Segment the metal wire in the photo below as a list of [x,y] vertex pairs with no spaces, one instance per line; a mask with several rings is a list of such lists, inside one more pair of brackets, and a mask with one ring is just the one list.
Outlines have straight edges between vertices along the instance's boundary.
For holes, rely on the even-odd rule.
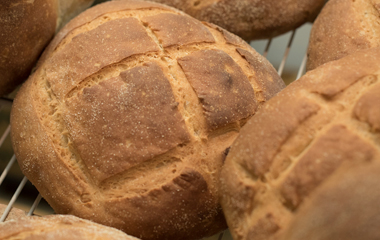
[[15,155],[14,154],[11,159],[8,163],[6,167],[2,173],[0,177],[0,185],[1,185],[9,171],[13,165],[16,159]]
[[266,47],[263,54],[263,57],[267,58],[267,57],[271,43],[272,43],[272,38],[268,40]]
[[11,129],[10,125],[9,124],[7,128],[0,139],[0,148],[4,142],[6,138],[9,134]]
[[296,79],[297,80],[302,76],[305,70],[307,59],[307,54],[305,54],[299,69]]
[[278,70],[278,74],[281,76],[283,72],[285,65],[286,61],[288,57],[291,46],[296,32],[296,30],[293,30],[292,34],[290,38],[286,49],[282,60]]
[[5,219],[8,215],[14,203],[18,197],[26,183],[27,183],[28,179],[24,176],[24,177],[18,187],[7,206],[7,207],[4,212],[0,219],[0,222],[4,222]]
[[34,211],[38,206],[38,205],[42,198],[41,194],[38,194],[38,195],[28,213],[27,216],[31,216],[34,212]]

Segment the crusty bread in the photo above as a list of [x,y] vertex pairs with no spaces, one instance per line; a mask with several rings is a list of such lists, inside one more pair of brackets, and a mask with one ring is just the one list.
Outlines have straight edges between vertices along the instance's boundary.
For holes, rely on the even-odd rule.
[[284,87],[284,83],[270,64],[241,39],[212,24],[204,24],[179,11],[160,4],[142,1],[114,1],[98,5],[86,11],[66,25],[51,43],[42,57],[37,70],[21,89],[14,102],[11,115],[12,137],[13,146],[22,171],[36,187],[57,213],[68,213],[121,229],[130,234],[145,239],[194,239],[213,234],[227,227],[219,204],[217,183],[221,166],[228,148],[237,136],[241,126],[253,115],[258,107]]
[[[15,208],[12,208],[11,210],[5,219],[5,221],[21,219],[20,218],[26,217],[26,213],[23,210]],[[0,204],[0,217],[2,216],[4,212],[8,205]]]
[[137,240],[137,238],[129,236],[119,230],[109,227],[94,223],[90,221],[78,218],[74,216],[66,215],[49,215],[51,216],[39,217],[28,217],[16,220],[9,221],[4,223],[0,223],[0,239],[5,240],[51,240],[51,239],[58,240],[133,240]]
[[288,226],[288,222],[294,217],[294,213],[308,196],[344,162],[350,162],[358,165],[380,159],[380,65],[380,49],[376,48],[353,54],[339,60],[328,63],[308,73],[299,80],[293,83],[266,103],[242,129],[239,136],[232,146],[221,173],[221,202],[226,218],[234,239],[274,239]]
[[274,37],[281,34],[296,28],[308,21],[313,21],[316,16],[324,4],[324,0],[284,0],[280,1],[272,0],[152,0],[154,1],[170,5],[183,11],[200,20],[210,22],[222,27],[231,32],[236,34],[246,40],[260,39]]
[[309,43],[308,54],[307,69],[311,70],[327,62],[335,60],[360,50],[380,46],[380,24],[379,20],[380,0],[330,0],[321,11],[312,27]]
[[16,88],[21,82],[26,80],[42,51],[52,38],[56,30],[76,14],[83,10],[91,4],[94,0],[31,0],[27,1],[23,0],[0,0],[0,96],[7,94]]
[[379,203],[380,195],[380,159],[375,162],[354,167],[348,166],[340,169],[322,184],[315,192],[310,199],[306,201],[296,214],[293,221],[287,229],[285,234],[281,239],[286,240],[290,239],[295,240],[335,240],[339,239],[350,240],[376,240],[380,239],[380,207]]

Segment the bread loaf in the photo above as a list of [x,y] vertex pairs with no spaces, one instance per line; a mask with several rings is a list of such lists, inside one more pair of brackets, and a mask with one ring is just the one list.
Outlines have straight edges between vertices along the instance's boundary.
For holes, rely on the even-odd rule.
[[[26,213],[23,210],[15,208],[12,208],[11,210],[5,219],[5,221],[21,219],[20,218],[26,217]],[[0,204],[0,217],[2,216],[4,212],[8,205]]]
[[280,1],[272,0],[152,0],[154,1],[170,5],[183,11],[200,20],[210,22],[222,27],[231,32],[236,34],[246,40],[269,38],[274,37],[296,28],[309,21],[313,21],[316,16],[324,4],[324,0],[284,0]]
[[309,42],[308,53],[307,69],[311,70],[327,62],[332,61],[353,53],[359,50],[371,48],[380,46],[380,25],[379,20],[380,0],[329,0],[317,18],[312,28]]
[[27,1],[23,0],[0,0],[0,96],[7,94],[14,90],[21,82],[26,80],[41,53],[52,38],[57,30],[76,14],[90,6],[93,0],[31,0]]
[[87,220],[84,220],[73,216],[65,215],[50,215],[52,216],[38,217],[28,217],[3,223],[0,223],[0,239],[5,240],[28,240],[32,239],[45,240],[68,240],[66,239],[75,240],[137,240],[137,238],[131,237],[116,229],[100,225]]
[[160,4],[142,1],[114,1],[98,5],[88,10],[67,24],[51,43],[42,57],[38,68],[21,89],[14,102],[11,116],[12,140],[16,156],[23,172],[36,187],[57,213],[68,213],[121,229],[129,234],[145,239],[195,239],[214,234],[227,227],[219,204],[217,183],[221,166],[228,149],[237,136],[241,126],[253,115],[258,107],[284,87],[284,83],[270,64],[241,39],[214,25],[204,24],[178,11]]
[[310,195],[342,164],[348,162],[359,166],[368,162],[378,161],[380,157],[380,90],[379,73],[380,49],[376,48],[353,54],[339,60],[328,63],[308,73],[299,80],[293,83],[266,103],[242,129],[238,138],[232,146],[221,173],[221,203],[229,226],[234,239],[276,239],[288,225],[297,210]]
[[318,188],[310,199],[306,201],[296,214],[293,221],[282,239],[285,240],[289,239],[296,240],[306,239],[311,240],[334,240],[338,239],[351,240],[375,240],[380,239],[380,207],[378,203],[380,196],[380,188],[379,183],[380,170],[379,159],[375,162],[366,164],[359,166],[342,168]]

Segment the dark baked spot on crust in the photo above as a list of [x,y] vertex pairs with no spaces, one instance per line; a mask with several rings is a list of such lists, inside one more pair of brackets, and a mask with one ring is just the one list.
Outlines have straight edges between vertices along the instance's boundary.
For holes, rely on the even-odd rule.
[[163,47],[169,47],[175,45],[183,45],[195,43],[200,43],[205,42],[212,43],[216,41],[213,36],[208,29],[199,22],[192,18],[187,16],[169,13],[163,13],[152,16],[142,18],[142,21],[147,24],[157,36],[160,41]]
[[201,50],[178,59],[178,62],[182,68],[188,80],[194,89],[200,100],[203,107],[207,123],[210,130],[213,130],[231,123],[235,122],[253,115],[257,107],[254,91],[247,77],[237,63],[227,54],[220,50]]
[[373,130],[378,131],[380,131],[380,84],[379,84],[373,88],[362,96],[357,102],[354,108],[354,116],[361,121],[366,122],[371,126]]
[[284,88],[285,88],[285,84],[281,78],[274,69],[272,65],[266,63],[262,60],[263,56],[255,56],[250,52],[244,49],[236,48],[237,52],[247,61],[255,73],[255,79],[261,88],[266,100],[268,100]]
[[227,227],[220,207],[216,207],[217,203],[214,196],[210,193],[207,183],[202,174],[192,168],[186,167],[181,173],[170,182],[164,185],[160,188],[150,190],[147,194],[130,198],[124,200],[112,201],[112,199],[106,207],[109,212],[117,217],[121,214],[119,205],[128,204],[128,214],[135,216],[129,224],[122,225],[124,231],[128,232],[132,235],[137,236],[143,239],[197,239],[207,235],[208,232],[212,233],[217,229],[222,229]]
[[154,51],[159,51],[159,47],[148,35],[145,29],[137,19],[133,18],[123,18],[109,21],[90,31],[82,33],[74,37],[70,43],[66,45],[63,49],[52,56],[47,62],[45,66],[47,77],[53,91],[60,100],[80,82],[85,78],[96,72],[107,65],[114,63],[133,55]]
[[370,161],[375,154],[375,150],[371,145],[348,129],[343,125],[335,125],[328,130],[327,133],[320,137],[311,147],[299,160],[292,171],[285,180],[281,188],[281,192],[285,200],[286,200],[285,205],[291,209],[296,208],[303,200],[311,192],[325,179],[329,176],[344,162],[351,162]]
[[178,110],[170,84],[159,65],[151,62],[139,67],[136,67],[121,73],[119,77],[106,80],[97,85],[84,89],[83,93],[67,101],[68,111],[65,117],[71,137],[79,154],[94,178],[100,181],[130,168],[154,157],[190,140],[190,137],[183,119]]

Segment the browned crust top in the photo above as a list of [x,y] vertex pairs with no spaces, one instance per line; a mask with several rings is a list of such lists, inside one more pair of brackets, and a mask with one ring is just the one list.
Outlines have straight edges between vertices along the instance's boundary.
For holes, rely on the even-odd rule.
[[[108,2],[89,10],[70,23],[57,36],[45,53],[36,71],[21,89],[14,103],[12,113],[12,140],[19,163],[25,175],[34,182],[44,198],[50,203],[57,213],[70,213],[117,228],[145,239],[193,239],[214,234],[227,227],[217,199],[218,192],[217,181],[226,150],[237,136],[240,128],[266,99],[264,95],[266,90],[258,81],[264,81],[256,71],[266,68],[273,77],[276,72],[265,59],[247,45],[229,35],[206,24],[199,23],[180,12],[162,5],[138,1]],[[218,76],[217,81],[200,96],[180,64],[181,59],[204,53],[211,53],[207,59],[215,62],[216,68],[204,63],[209,69],[202,69],[205,79],[210,78],[207,74]],[[193,29],[193,34],[178,39],[178,43],[165,45],[165,40],[158,33],[172,31],[173,29]],[[257,57],[262,64],[253,69],[237,50],[237,46]],[[210,119],[201,104],[200,97],[214,100],[209,103],[219,105]],[[154,26],[149,22],[157,15],[162,22],[177,20],[171,24]],[[220,92],[224,97],[216,101],[213,91]],[[206,38],[198,36],[197,30],[206,33]],[[230,106],[243,108],[230,110]]]
[[312,28],[309,43],[307,69],[311,70],[327,62],[336,60],[360,50],[379,46],[380,28],[378,21],[379,17],[380,1],[376,0],[359,0],[355,1],[347,0],[332,0],[327,3],[318,16]]
[[154,0],[152,1],[163,3],[179,9],[200,20],[210,22],[220,26],[246,40],[260,39],[274,37],[297,27],[308,21],[313,21],[325,2],[324,0],[287,0],[279,2],[272,0]]
[[357,166],[347,166],[339,170],[329,179],[325,181],[321,187],[316,190],[314,195],[302,206],[296,214],[294,219],[287,230],[282,239],[291,239],[298,240],[302,239],[319,240],[333,240],[337,239],[356,240],[363,239],[374,240],[380,238],[379,225],[379,218],[380,208],[378,202],[380,197],[379,186],[380,165],[376,162]]
[[[376,127],[377,121],[373,119],[379,113],[375,95],[380,95],[379,80],[380,70],[377,63],[380,59],[380,48],[355,53],[340,60],[326,64],[310,72],[267,102],[243,128],[238,138],[232,146],[221,173],[222,205],[233,237],[237,239],[252,239],[255,233],[259,239],[278,239],[288,226],[298,208],[302,206],[303,202],[308,198],[341,166],[346,164],[361,165],[380,159],[380,133]],[[263,231],[264,225],[268,230]],[[252,197],[246,198],[248,193]],[[360,111],[358,106],[363,106]]]
[[17,85],[26,80],[42,51],[54,35],[56,27],[57,11],[57,7],[55,1],[41,0],[30,1],[16,0],[2,0],[0,3],[0,96],[11,92]]

